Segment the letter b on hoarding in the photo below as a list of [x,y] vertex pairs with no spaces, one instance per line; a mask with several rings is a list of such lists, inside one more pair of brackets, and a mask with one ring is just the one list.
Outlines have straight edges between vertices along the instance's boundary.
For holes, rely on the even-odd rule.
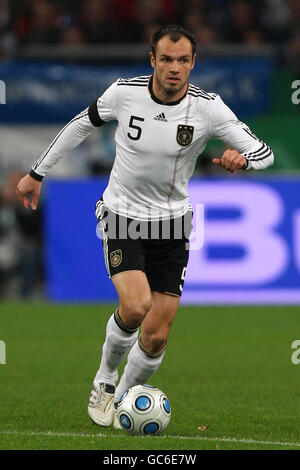
[[4,82],[0,80],[0,104],[6,104],[6,87],[5,82]]
[[[268,185],[250,182],[238,182],[234,184],[226,182],[208,183],[203,182],[197,189],[196,185],[190,187],[191,198],[199,198],[199,192],[204,201],[206,209],[236,210],[238,217],[231,219],[214,218],[205,220],[205,241],[204,248],[190,257],[188,282],[206,285],[226,285],[255,286],[273,282],[279,278],[286,269],[289,258],[288,246],[284,238],[276,231],[283,218],[284,214],[284,207],[280,195]],[[208,257],[208,247],[227,247],[239,247],[243,253],[236,258]]]
[[6,364],[6,346],[4,341],[0,340],[0,364]]

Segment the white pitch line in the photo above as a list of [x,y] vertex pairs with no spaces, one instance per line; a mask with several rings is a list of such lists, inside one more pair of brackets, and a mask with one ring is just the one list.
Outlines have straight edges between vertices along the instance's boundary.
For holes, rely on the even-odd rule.
[[[264,441],[256,440],[249,438],[220,437],[189,436],[167,435],[157,436],[162,439],[169,439],[194,440],[205,441],[226,442],[243,443],[248,444],[271,445],[294,447],[300,447],[300,443],[291,442],[269,441]],[[39,432],[29,431],[0,431],[0,435],[13,435],[38,436],[61,437],[73,437],[102,438],[120,438],[120,435],[100,433],[93,434],[85,433],[74,433],[66,432],[56,433],[52,431]],[[148,436],[142,437],[146,439]],[[131,436],[134,437],[140,437],[138,436]]]

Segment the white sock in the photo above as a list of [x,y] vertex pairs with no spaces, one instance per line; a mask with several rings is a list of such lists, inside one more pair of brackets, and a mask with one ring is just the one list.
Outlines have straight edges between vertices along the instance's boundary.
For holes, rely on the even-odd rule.
[[114,314],[113,314],[108,321],[106,329],[106,338],[102,350],[102,356],[99,369],[94,380],[99,383],[103,382],[108,384],[115,385],[118,379],[118,367],[124,360],[128,352],[137,339],[138,335],[138,330],[128,333],[121,329],[116,322]]
[[121,397],[127,390],[135,385],[140,384],[147,383],[148,379],[156,372],[160,365],[163,359],[165,352],[164,350],[160,355],[154,357],[150,357],[141,349],[139,345],[138,339],[133,346],[129,354],[128,353],[127,363],[124,369],[124,371],[115,392],[115,402],[119,401]]

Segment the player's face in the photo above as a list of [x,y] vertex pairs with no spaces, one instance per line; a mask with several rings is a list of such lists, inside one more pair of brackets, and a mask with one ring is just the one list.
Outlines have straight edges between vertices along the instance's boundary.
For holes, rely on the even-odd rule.
[[190,73],[194,66],[195,60],[195,55],[192,54],[192,45],[188,38],[183,36],[176,42],[174,42],[166,35],[159,40],[156,46],[156,52],[155,57],[151,52],[150,56],[151,60],[151,64],[154,69],[153,91],[161,100],[177,100],[186,93],[187,83]]

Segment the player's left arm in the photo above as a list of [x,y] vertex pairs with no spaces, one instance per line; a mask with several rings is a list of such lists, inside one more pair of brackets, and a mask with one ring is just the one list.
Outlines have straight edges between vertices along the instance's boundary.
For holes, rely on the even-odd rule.
[[221,158],[213,158],[213,163],[222,167],[231,172],[240,169],[245,169],[262,170],[270,166],[274,163],[274,155],[270,147],[256,136],[249,128],[246,124],[238,120],[236,116],[224,103],[218,95],[210,104],[210,108],[209,112],[211,131],[212,136],[220,139],[229,146],[233,150],[226,150]]

